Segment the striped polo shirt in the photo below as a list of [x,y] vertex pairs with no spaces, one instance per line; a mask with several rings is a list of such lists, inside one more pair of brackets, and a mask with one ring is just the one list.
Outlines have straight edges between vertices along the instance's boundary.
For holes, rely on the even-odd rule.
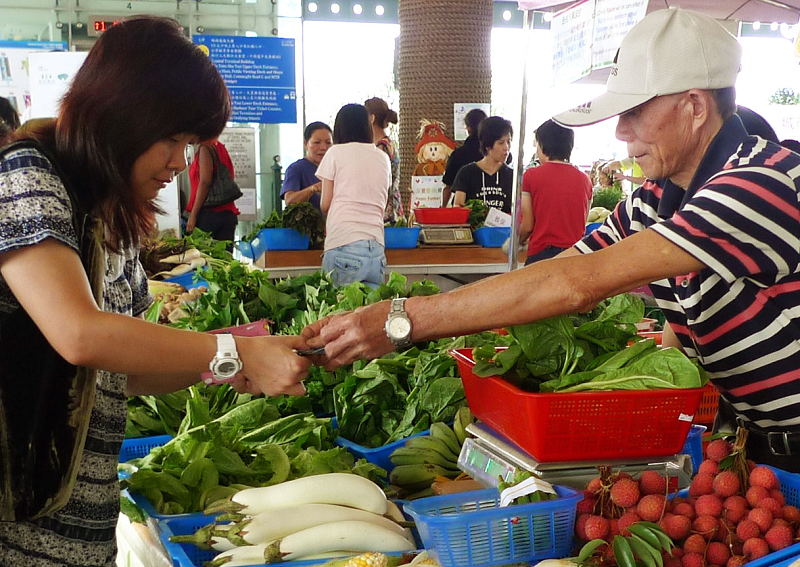
[[800,422],[800,156],[762,138],[749,136],[736,115],[725,123],[706,153],[688,189],[684,190],[667,180],[648,181],[610,214],[604,225],[575,246],[584,253],[604,248],[627,236],[649,228],[701,261],[706,266],[703,270],[651,283],[649,287],[689,357],[697,357],[718,389],[743,419],[768,430],[798,429]]

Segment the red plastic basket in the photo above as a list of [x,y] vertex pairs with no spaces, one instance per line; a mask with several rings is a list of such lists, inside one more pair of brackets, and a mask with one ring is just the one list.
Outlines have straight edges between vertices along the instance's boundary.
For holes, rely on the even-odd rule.
[[668,390],[628,390],[570,393],[527,393],[499,377],[479,378],[472,372],[473,364],[471,348],[451,351],[458,363],[469,407],[474,415],[510,439],[540,462],[581,461],[605,459],[660,457],[679,453],[684,445],[704,388]]
[[702,388],[703,394],[697,412],[695,415],[694,422],[699,424],[708,425],[713,425],[717,413],[719,402],[719,392],[713,385],[709,384]]
[[415,222],[422,224],[466,224],[471,209],[458,207],[432,207],[430,208],[414,208]]

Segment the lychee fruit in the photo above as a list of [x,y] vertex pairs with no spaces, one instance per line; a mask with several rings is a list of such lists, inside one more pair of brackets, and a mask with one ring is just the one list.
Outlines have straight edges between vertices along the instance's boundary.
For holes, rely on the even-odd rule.
[[740,555],[732,555],[728,560],[725,567],[742,567],[746,561],[744,557]]
[[618,519],[614,518],[609,520],[609,538],[613,538],[614,536],[619,535]]
[[576,508],[576,512],[578,515],[583,514],[594,514],[594,507],[597,501],[596,499],[592,498],[585,498],[578,503]]
[[675,515],[673,514],[665,518],[664,532],[674,541],[684,540],[690,533],[692,526],[692,522],[688,517],[680,515]]
[[723,439],[716,439],[709,443],[706,449],[706,454],[707,458],[717,462],[717,463],[732,453],[732,445],[727,441]]
[[698,473],[692,481],[690,485],[689,492],[690,496],[696,497],[713,493],[713,483],[714,479],[713,475],[706,473]]
[[674,547],[672,550],[672,555],[676,557],[681,558],[685,553],[682,547]]
[[681,559],[682,567],[705,567],[705,561],[703,555],[699,553],[694,552],[690,552],[685,554]]
[[733,471],[722,471],[713,479],[713,491],[722,498],[726,498],[739,492],[741,484],[738,476]]
[[766,541],[764,539],[756,538],[747,539],[744,543],[743,548],[743,554],[751,561],[763,557],[769,553],[769,547]]
[[687,502],[682,502],[673,506],[673,514],[676,515],[684,516],[692,520],[696,518],[696,514],[692,505]]
[[723,503],[724,517],[735,523],[737,523],[746,517],[750,507],[744,497],[737,495],[728,497]]
[[739,539],[743,541],[760,537],[761,533],[759,526],[753,520],[745,519],[740,521],[736,529],[736,534]]
[[784,548],[792,544],[793,535],[793,531],[790,527],[778,525],[770,528],[766,533],[764,537],[769,547],[773,552]]
[[797,524],[800,520],[800,509],[794,506],[789,505],[785,505],[782,509],[782,516],[785,520],[791,524]]
[[769,491],[770,497],[773,498],[781,504],[781,506],[785,506],[786,505],[785,498],[780,489],[773,489]]
[[772,513],[768,510],[763,508],[755,508],[750,511],[747,516],[747,519],[756,523],[762,533],[766,533],[772,525],[773,519]]
[[730,551],[725,545],[719,542],[712,542],[707,546],[706,559],[709,563],[716,565],[725,565],[730,557]]
[[618,528],[621,535],[626,536],[631,535],[627,528],[631,525],[641,520],[640,516],[634,512],[627,512],[619,518],[618,524]]
[[722,500],[717,496],[712,494],[710,495],[703,495],[698,497],[694,507],[695,511],[698,516],[707,515],[718,517],[722,515],[723,505]]
[[769,510],[775,518],[781,517],[781,513],[783,507],[778,501],[771,497],[767,497],[760,500],[757,507],[762,508]]
[[710,459],[706,459],[701,463],[696,472],[699,473],[715,475],[719,473],[719,466],[717,462]]
[[588,541],[585,530],[585,526],[590,514],[582,514],[577,517],[575,525],[575,531],[576,535],[579,539],[584,541]]
[[586,521],[584,529],[587,540],[600,539],[604,539],[610,534],[610,526],[609,521],[601,516],[591,515]]
[[750,472],[749,481],[750,486],[760,486],[768,490],[777,489],[779,488],[779,482],[774,472],[769,468],[762,466],[758,466]]
[[640,495],[639,485],[636,481],[626,478],[622,478],[612,485],[610,492],[612,501],[619,506],[625,508],[632,506],[638,502]]
[[790,525],[785,519],[781,518],[775,518],[772,523],[772,527],[777,526],[784,526],[791,527]]
[[692,522],[692,529],[704,537],[708,541],[712,539],[719,529],[719,522],[715,517],[708,515],[700,515]]
[[666,494],[667,483],[666,479],[659,473],[653,470],[648,470],[643,472],[639,480],[640,488],[643,495],[656,494]]
[[644,521],[658,522],[663,514],[665,507],[665,496],[653,494],[642,497],[637,506],[637,513]]
[[586,490],[589,494],[595,496],[599,495],[602,491],[602,480],[599,478],[592,478],[587,485]]
[[674,555],[665,554],[663,560],[664,567],[682,567],[682,563],[680,558],[673,556]]
[[703,536],[696,534],[691,534],[685,541],[683,546],[683,550],[686,554],[691,553],[697,553],[704,554],[707,546],[707,542]]
[[754,508],[758,506],[759,502],[765,498],[769,498],[769,493],[767,489],[761,486],[752,486],[746,491],[745,497],[750,506]]

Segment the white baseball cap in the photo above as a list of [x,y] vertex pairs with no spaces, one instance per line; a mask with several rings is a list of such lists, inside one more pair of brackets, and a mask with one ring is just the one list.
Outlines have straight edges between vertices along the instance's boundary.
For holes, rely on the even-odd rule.
[[623,40],[618,51],[607,82],[607,92],[589,102],[552,117],[555,121],[567,126],[590,125],[623,113],[658,96],[683,92],[693,88],[710,90],[734,86],[741,63],[741,47],[737,39],[712,18],[702,14],[676,8],[671,8],[650,13],[630,30]]

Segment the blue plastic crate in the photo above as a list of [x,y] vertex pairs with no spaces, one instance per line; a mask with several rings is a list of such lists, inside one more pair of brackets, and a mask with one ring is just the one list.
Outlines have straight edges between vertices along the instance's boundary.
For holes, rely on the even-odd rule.
[[597,222],[595,223],[590,223],[586,225],[585,234],[586,235],[587,235],[596,230],[604,223],[600,222]]
[[385,249],[411,249],[416,248],[421,227],[384,227]]
[[242,241],[237,242],[236,246],[243,255],[254,260],[258,259],[266,250],[304,250],[308,249],[310,245],[310,241],[309,237],[298,232],[293,229],[279,228],[273,228],[269,229],[262,229],[250,242]]
[[[406,440],[412,437],[417,437],[431,434],[429,429],[424,431],[386,445],[376,448],[369,448],[339,436],[334,439],[335,444],[345,448],[358,458],[364,458],[369,462],[379,466],[389,472],[395,467],[389,459],[389,455],[395,450],[405,445]],[[335,416],[330,423],[335,431],[339,427]]]
[[565,487],[555,486],[559,500],[499,508],[499,493],[495,488],[419,499],[406,504],[404,508],[414,519],[425,548],[436,552],[442,567],[484,567],[513,563],[531,562],[549,558],[569,557],[573,548],[573,537],[577,502],[583,498],[582,493]]
[[690,429],[686,442],[680,454],[688,454],[690,457],[693,469],[693,474],[697,472],[701,463],[703,462],[703,456],[702,437],[707,429],[706,426],[693,424]]
[[473,232],[476,243],[483,247],[500,248],[508,237],[510,236],[510,227],[480,227]]
[[[179,544],[170,542],[169,537],[173,535],[185,535],[192,534],[198,529],[209,525],[213,520],[213,516],[193,515],[194,516],[175,517],[159,521],[160,534],[161,540],[174,561],[176,567],[201,567],[206,561],[210,561],[219,552],[211,551],[205,551],[192,544]],[[304,560],[281,562],[281,567],[302,567],[318,565],[328,560],[318,560]],[[399,553],[389,553],[386,555],[402,555]]]
[[172,439],[172,435],[161,435],[136,438],[127,438],[123,441],[119,459],[119,463],[124,463],[130,460],[148,455],[152,448],[163,446]]
[[208,282],[202,278],[198,278],[195,282],[195,276],[198,272],[197,269],[184,274],[163,280],[172,283],[176,283],[182,286],[188,290],[202,286],[208,287]]

